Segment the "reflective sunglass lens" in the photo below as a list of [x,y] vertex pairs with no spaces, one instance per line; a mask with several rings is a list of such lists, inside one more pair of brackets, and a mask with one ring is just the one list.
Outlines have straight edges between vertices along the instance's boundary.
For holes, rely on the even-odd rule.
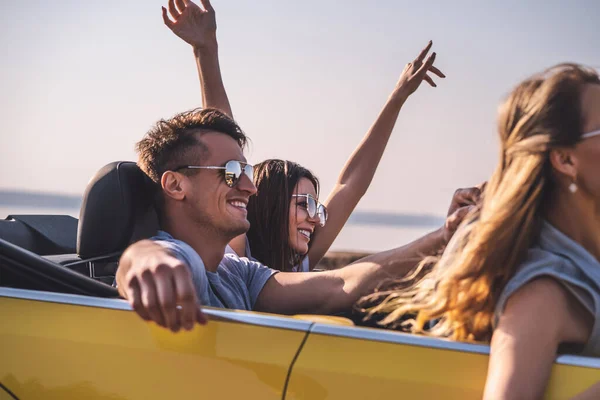
[[253,166],[248,164],[244,167],[244,172],[249,179],[253,182]]
[[317,211],[317,207],[316,200],[310,196],[307,196],[307,209],[309,217],[312,218],[316,215]]
[[326,208],[322,205],[320,205],[318,209],[319,219],[319,220],[321,227],[324,227],[327,219],[327,212]]
[[228,161],[225,166],[225,179],[226,183],[229,187],[233,187],[236,183],[240,177],[242,172],[242,168],[240,162],[236,161]]
[[245,164],[242,168],[242,163],[238,161],[232,160],[227,162],[225,166],[225,179],[226,183],[229,187],[233,187],[237,183],[241,177],[243,172],[252,182],[253,180],[253,165]]

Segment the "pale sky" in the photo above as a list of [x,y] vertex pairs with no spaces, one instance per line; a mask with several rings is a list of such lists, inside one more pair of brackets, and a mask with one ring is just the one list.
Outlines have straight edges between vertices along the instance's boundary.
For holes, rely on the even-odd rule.
[[[434,90],[424,85],[406,102],[375,178],[358,210],[443,214],[456,187],[475,185],[490,175],[497,159],[495,124],[497,105],[517,82],[534,72],[564,60],[599,66],[598,25],[600,1],[505,1],[499,2],[433,1],[421,2],[393,0],[365,1],[212,0],[217,13],[222,72],[236,119],[253,141],[247,158],[254,163],[267,158],[285,158],[299,162],[320,176],[325,196],[334,183],[342,166],[379,112],[405,64],[432,38],[438,55],[436,65],[448,75]],[[172,34],[162,23],[161,8],[167,0],[45,1],[5,1],[0,21],[0,105],[1,127],[0,188],[81,194],[91,176],[103,165],[114,160],[135,160],[134,145],[157,119],[202,105],[191,48]]]

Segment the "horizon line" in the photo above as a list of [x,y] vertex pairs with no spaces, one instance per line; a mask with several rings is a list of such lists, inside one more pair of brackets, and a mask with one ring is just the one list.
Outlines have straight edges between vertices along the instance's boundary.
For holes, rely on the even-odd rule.
[[[47,192],[38,192],[23,190],[4,190],[0,189],[0,206],[6,208],[12,206],[23,208],[55,209],[75,211],[80,209],[82,201],[82,196]],[[390,212],[371,210],[355,210],[348,219],[347,224],[354,225],[368,225],[416,227],[432,227],[439,226],[444,223],[445,218],[443,217],[431,214]]]

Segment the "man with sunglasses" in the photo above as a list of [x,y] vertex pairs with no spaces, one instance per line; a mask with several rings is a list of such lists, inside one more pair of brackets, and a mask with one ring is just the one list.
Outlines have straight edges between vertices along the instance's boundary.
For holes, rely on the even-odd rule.
[[[224,253],[227,242],[249,229],[246,207],[248,200],[256,191],[252,178],[252,167],[247,164],[243,152],[247,137],[234,121],[218,110],[204,109],[181,113],[170,119],[159,121],[138,144],[139,165],[157,186],[156,206],[162,230],[152,240],[143,240],[132,245],[122,255],[116,277],[120,293],[140,316],[172,330],[192,329],[195,322],[206,323],[200,305],[288,314],[304,312],[326,314],[349,310],[359,297],[371,292],[384,279],[404,275],[425,255],[437,252],[447,238],[442,237],[456,227],[451,225],[466,212],[479,193],[457,192],[454,199],[458,209],[445,230],[439,230],[403,247],[369,257],[339,270],[323,272],[291,273],[279,272],[254,261]],[[307,207],[326,218],[326,210],[307,197]]]

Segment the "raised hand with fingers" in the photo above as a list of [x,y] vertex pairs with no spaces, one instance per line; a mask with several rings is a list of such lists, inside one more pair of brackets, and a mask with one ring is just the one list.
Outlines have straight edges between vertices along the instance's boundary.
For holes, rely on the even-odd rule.
[[162,14],[165,25],[170,28],[172,32],[195,48],[200,48],[211,45],[216,44],[216,21],[215,12],[209,0],[200,0],[201,7],[190,0],[169,0],[168,5],[168,10],[162,6]]
[[445,76],[438,68],[433,65],[436,58],[436,54],[434,51],[428,58],[427,56],[434,42],[430,41],[427,45],[420,53],[415,60],[406,65],[402,73],[396,86],[397,90],[402,92],[405,96],[409,96],[417,90],[422,81],[427,81],[431,87],[437,87],[436,83],[428,73],[430,72],[441,78],[445,78]]

